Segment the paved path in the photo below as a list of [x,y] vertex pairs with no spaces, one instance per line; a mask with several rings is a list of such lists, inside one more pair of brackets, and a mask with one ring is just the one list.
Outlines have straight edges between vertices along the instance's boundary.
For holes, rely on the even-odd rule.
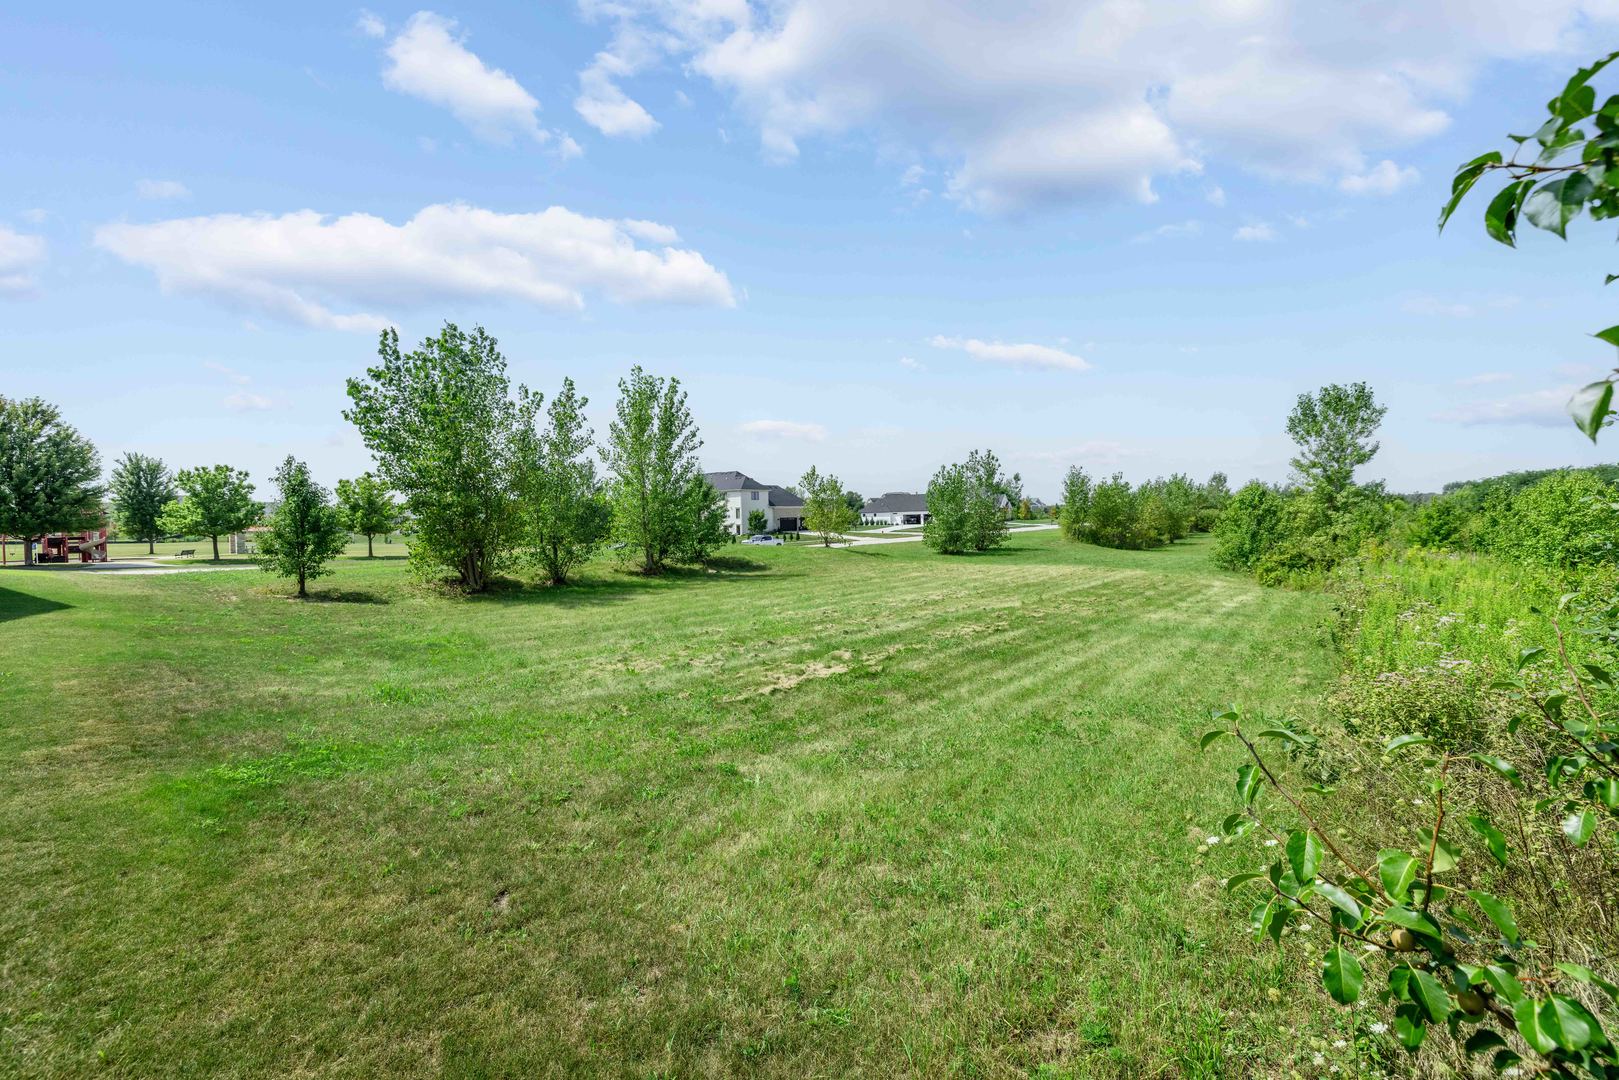
[[[836,548],[919,542],[925,539],[920,533],[895,536],[864,537],[829,546]],[[1056,523],[1012,527],[1008,529],[1009,534],[1054,530],[1058,528]]]
[[[99,563],[44,564],[31,568],[39,572],[79,574],[105,574],[119,576],[162,575],[184,573],[253,569],[258,568],[252,563],[208,564],[176,563],[145,559],[121,559]],[[22,571],[26,569],[19,563],[12,563],[6,569]]]

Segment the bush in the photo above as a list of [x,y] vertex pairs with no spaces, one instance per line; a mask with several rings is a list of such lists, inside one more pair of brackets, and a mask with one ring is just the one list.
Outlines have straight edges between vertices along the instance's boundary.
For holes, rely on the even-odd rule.
[[1553,474],[1519,493],[1511,500],[1510,511],[1495,522],[1489,546],[1499,556],[1521,562],[1555,568],[1572,568],[1615,561],[1614,535],[1619,531],[1619,489],[1589,473],[1568,471]]
[[1286,500],[1275,488],[1254,480],[1241,488],[1225,506],[1214,529],[1213,558],[1217,565],[1231,569],[1254,570],[1265,556],[1285,538],[1283,518]]

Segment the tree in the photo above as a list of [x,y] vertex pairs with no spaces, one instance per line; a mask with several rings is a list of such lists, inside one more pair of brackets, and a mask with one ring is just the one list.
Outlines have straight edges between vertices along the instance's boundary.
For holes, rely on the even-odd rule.
[[167,504],[159,524],[163,533],[208,537],[212,544],[214,562],[219,560],[219,536],[239,532],[258,522],[264,509],[252,498],[254,489],[247,472],[223,465],[181,469],[175,478],[182,497]]
[[604,538],[610,516],[592,458],[593,432],[585,425],[584,410],[589,400],[577,394],[573,381],[565,377],[561,391],[553,398],[547,413],[547,423],[534,442],[526,473],[525,506],[529,522],[528,540],[535,558],[553,585],[564,585],[572,571],[590,558]]
[[1299,453],[1291,461],[1292,466],[1308,485],[1322,498],[1329,511],[1336,512],[1354,481],[1354,469],[1372,460],[1380,446],[1372,439],[1387,409],[1378,404],[1367,384],[1359,382],[1348,385],[1328,385],[1315,394],[1301,394],[1288,419],[1286,429],[1299,448]]
[[346,381],[351,408],[343,412],[376,457],[381,480],[404,498],[415,528],[411,559],[424,570],[445,569],[455,572],[462,587],[473,593],[485,589],[496,572],[511,561],[526,524],[519,497],[523,474],[522,448],[530,441],[541,398],[520,387],[514,401],[497,341],[478,326],[469,335],[448,321],[438,336],[426,339],[414,352],[401,353],[396,329],[382,331],[378,349],[381,365],[367,369],[366,378]]
[[1033,515],[1033,510],[1029,499],[1025,496],[1020,499],[1018,506],[1017,513],[1020,520],[1026,521],[1032,519]]
[[307,598],[307,581],[331,573],[329,564],[348,543],[348,531],[342,511],[332,504],[327,491],[314,482],[306,465],[288,456],[273,477],[281,499],[269,518],[266,531],[258,538],[256,559],[262,570],[297,580],[297,597]]
[[1273,488],[1258,481],[1252,481],[1239,490],[1229,501],[1213,530],[1214,541],[1213,560],[1217,565],[1231,569],[1254,570],[1263,558],[1284,541],[1287,535],[1286,499]]
[[700,564],[708,563],[715,549],[731,539],[726,522],[726,506],[723,496],[701,475],[697,475],[688,485],[680,500],[683,526],[673,554],[683,561]]
[[1087,539],[1092,491],[1092,481],[1082,468],[1072,465],[1065,476],[1062,497],[1062,504],[1059,514],[1059,525],[1064,536],[1071,540],[1078,541]]
[[93,445],[69,425],[62,422],[58,409],[38,398],[15,400],[0,397],[0,533],[23,538],[25,566],[34,565],[33,538],[47,533],[77,531],[95,527],[102,518],[99,456]]
[[[1599,107],[1591,79],[1619,57],[1616,51],[1575,72],[1558,95],[1547,102],[1548,119],[1537,126],[1532,136],[1508,135],[1516,146],[1508,159],[1498,151],[1487,152],[1459,167],[1452,181],[1451,195],[1441,210],[1437,226],[1441,232],[1463,199],[1484,175],[1504,173],[1507,182],[1488,203],[1483,220],[1488,236],[1510,247],[1515,247],[1520,219],[1565,239],[1567,226],[1588,208],[1593,221],[1619,217],[1619,96],[1611,96]],[[1566,407],[1575,424],[1594,442],[1600,429],[1612,423],[1616,372],[1578,390]],[[1592,335],[1610,344],[1619,345],[1618,324]],[[1534,160],[1518,160],[1527,147]],[[1590,121],[1593,133],[1576,125]],[[1619,275],[1610,274],[1605,281],[1612,283]]]
[[177,497],[173,477],[160,459],[132,452],[126,454],[115,464],[110,485],[112,511],[121,531],[138,540],[147,541],[150,555],[155,553],[155,540],[161,533],[161,518],[165,506]]
[[396,505],[387,486],[372,473],[368,472],[353,480],[339,480],[336,489],[336,498],[346,526],[351,532],[364,535],[367,540],[367,558],[374,557],[373,539],[376,534],[388,534],[399,525],[401,520],[400,508]]
[[967,551],[972,541],[967,504],[968,479],[965,468],[957,463],[940,467],[928,485],[926,502],[929,518],[923,529],[924,542],[940,554],[959,554]]
[[975,551],[982,551],[999,546],[1003,542],[1007,532],[1007,513],[999,501],[1008,497],[1009,485],[1000,472],[1000,463],[991,450],[980,451],[971,451],[964,466],[966,506],[969,546]]
[[1101,546],[1120,548],[1132,546],[1135,540],[1138,508],[1136,496],[1122,474],[1116,472],[1110,478],[1096,483],[1091,493],[1089,523],[1086,529],[1086,539]]
[[748,531],[755,534],[766,532],[768,526],[768,519],[766,513],[762,510],[749,510],[748,519]]
[[824,546],[830,546],[832,539],[851,529],[858,519],[858,511],[851,507],[838,478],[830,474],[822,476],[813,465],[799,481],[805,498],[804,524],[807,529],[820,534]]
[[843,492],[843,498],[846,504],[854,514],[857,522],[866,500],[861,494],[849,488]]
[[612,475],[608,488],[614,536],[639,554],[643,573],[661,574],[671,556],[682,550],[690,551],[708,507],[697,484],[703,481],[695,452],[703,445],[678,380],[653,377],[637,366],[620,383],[615,419],[610,423],[608,443],[600,452]]

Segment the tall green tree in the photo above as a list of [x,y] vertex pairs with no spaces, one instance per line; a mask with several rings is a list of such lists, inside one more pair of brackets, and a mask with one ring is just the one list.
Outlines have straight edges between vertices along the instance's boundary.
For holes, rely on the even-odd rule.
[[155,554],[155,540],[161,533],[161,521],[164,508],[178,496],[173,477],[163,462],[157,458],[133,452],[125,454],[115,465],[110,484],[112,511],[122,532],[149,545],[149,554]]
[[941,554],[961,554],[968,550],[972,542],[972,525],[968,510],[968,490],[970,482],[965,467],[960,464],[947,464],[938,469],[929,484],[926,495],[928,519],[923,528],[924,543]]
[[528,542],[532,556],[554,585],[564,585],[573,571],[590,558],[604,538],[609,524],[609,510],[596,474],[592,430],[585,424],[584,411],[589,399],[579,395],[568,377],[547,410],[547,422],[536,437],[526,473],[525,508],[528,518]]
[[1312,394],[1300,394],[1285,427],[1299,449],[1291,464],[1305,483],[1320,497],[1330,513],[1338,511],[1354,481],[1354,470],[1372,460],[1380,446],[1373,438],[1386,412],[1365,382],[1346,385],[1331,384]]
[[768,517],[764,510],[749,510],[747,525],[749,532],[753,534],[764,533],[768,527]]
[[676,553],[690,548],[708,507],[696,451],[703,445],[678,380],[653,377],[637,366],[619,384],[619,396],[602,457],[611,474],[607,489],[612,511],[612,535],[638,554],[643,573],[660,574]]
[[0,397],[0,533],[24,539],[24,565],[34,565],[33,538],[46,533],[78,531],[95,527],[102,517],[99,455],[91,442],[62,420],[58,409],[38,398],[16,400]]
[[1138,536],[1139,499],[1122,473],[1116,472],[1110,477],[1095,484],[1091,493],[1089,519],[1084,538],[1102,546],[1120,548],[1135,547]]
[[[1002,474],[998,458],[991,450],[975,451],[970,452],[964,465],[969,546],[975,551],[982,551],[997,547],[1003,542],[1007,533],[1007,519],[1010,506],[1009,492],[1014,489]],[[1016,488],[1021,489],[1020,478]]]
[[1082,467],[1071,466],[1065,475],[1062,493],[1062,503],[1059,513],[1059,525],[1064,536],[1071,540],[1078,541],[1087,539],[1092,493],[1092,481]]
[[263,570],[297,580],[297,597],[307,598],[307,581],[330,574],[330,563],[348,543],[348,528],[341,510],[333,505],[326,490],[314,482],[306,465],[288,456],[274,475],[279,494],[279,502],[267,521],[267,530],[258,538],[256,560]]
[[800,486],[804,492],[804,525],[808,530],[819,534],[825,546],[830,546],[833,540],[852,528],[858,519],[857,511],[851,508],[838,477],[829,474],[823,475],[812,465],[800,480]]
[[859,493],[851,489],[843,491],[843,497],[846,504],[854,514],[857,521],[866,501],[864,497]]
[[345,413],[376,458],[381,480],[402,496],[415,526],[410,558],[426,572],[450,570],[468,592],[485,590],[496,572],[513,560],[527,523],[521,502],[525,447],[529,445],[541,399],[520,387],[514,400],[497,341],[479,326],[469,334],[448,321],[440,332],[409,353],[400,351],[397,330],[383,330],[378,349],[380,364],[346,383],[351,406]]
[[336,489],[336,500],[345,525],[351,532],[364,535],[367,541],[367,558],[374,557],[374,535],[390,533],[402,523],[402,513],[387,485],[372,473],[368,472],[353,480],[339,479]]
[[208,537],[212,544],[214,562],[219,560],[219,536],[239,532],[257,523],[263,513],[263,507],[252,499],[254,489],[247,472],[222,465],[179,470],[175,478],[181,497],[166,506],[160,521],[163,533]]
[[718,547],[731,541],[726,521],[726,507],[723,495],[700,474],[687,485],[681,498],[683,527],[674,552],[675,557],[688,563],[707,564]]

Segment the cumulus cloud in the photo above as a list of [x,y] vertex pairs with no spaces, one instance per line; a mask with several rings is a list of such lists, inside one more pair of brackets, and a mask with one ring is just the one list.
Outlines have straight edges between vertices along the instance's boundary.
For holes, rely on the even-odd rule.
[[[998,5],[893,0],[578,0],[586,17],[611,26],[612,42],[580,75],[585,99],[616,104],[631,79],[663,64],[712,82],[751,125],[767,158],[791,160],[807,140],[863,136],[883,154],[898,150],[944,173],[947,191],[963,205],[991,212],[1014,211],[1102,195],[1151,200],[1156,179],[1216,161],[1267,177],[1344,184],[1346,190],[1379,195],[1415,178],[1390,160],[1391,152],[1442,132],[1489,64],[1504,60],[1594,51],[1611,33],[1618,10],[1607,0],[1503,0],[1483,19],[1474,6],[1443,0],[1380,0],[1350,7],[1297,0],[1197,0],[1156,4],[1095,0],[1027,0],[1011,18]],[[648,121],[630,109],[630,134]]]
[[1079,371],[1088,370],[1092,365],[1079,356],[1054,347],[1037,344],[992,342],[936,335],[927,340],[935,348],[959,350],[980,361],[1023,367],[1064,369]]
[[1266,242],[1274,240],[1277,236],[1274,229],[1269,223],[1260,222],[1247,224],[1239,227],[1233,234],[1233,238],[1238,241],[1249,242]]
[[446,298],[504,300],[563,310],[580,310],[591,293],[622,303],[654,302],[734,306],[735,297],[728,279],[696,251],[664,245],[657,251],[638,246],[637,238],[673,243],[674,231],[651,222],[626,223],[582,215],[558,206],[534,213],[500,213],[463,204],[436,204],[398,225],[362,212],[334,218],[309,209],[276,216],[228,214],[167,220],[149,224],[110,224],[97,229],[94,243],[125,261],[154,271],[164,291],[200,294],[310,326],[348,330],[373,330],[391,321],[377,311],[384,307],[441,303]]
[[1578,387],[1567,385],[1524,393],[1496,400],[1464,404],[1434,415],[1435,420],[1466,425],[1497,424],[1520,424],[1549,427],[1565,427],[1571,424],[1566,407]]
[[1413,167],[1399,167],[1392,160],[1385,159],[1363,174],[1352,174],[1344,176],[1339,183],[1340,190],[1353,195],[1389,195],[1418,181],[1421,174]]
[[363,8],[356,18],[354,26],[356,31],[367,37],[380,39],[386,35],[386,26],[383,20],[374,13]]
[[33,273],[46,257],[46,242],[43,237],[18,232],[0,223],[0,294],[17,296],[32,293],[37,285]]
[[927,370],[925,365],[914,357],[906,356],[901,356],[898,361],[899,365],[909,370],[921,372]]
[[426,10],[412,16],[384,50],[388,62],[382,74],[386,88],[447,109],[477,136],[490,142],[509,144],[517,134],[542,143],[556,141],[563,156],[572,156],[580,150],[571,138],[542,128],[537,118],[541,103],[507,72],[489,66],[466,46],[464,36],[457,36],[455,22]]
[[780,420],[760,419],[746,422],[740,425],[739,429],[742,433],[756,436],[817,442],[824,441],[827,435],[826,428],[821,424]]
[[169,200],[190,198],[191,192],[183,182],[171,180],[141,179],[136,186],[137,194],[140,198],[150,200]]

